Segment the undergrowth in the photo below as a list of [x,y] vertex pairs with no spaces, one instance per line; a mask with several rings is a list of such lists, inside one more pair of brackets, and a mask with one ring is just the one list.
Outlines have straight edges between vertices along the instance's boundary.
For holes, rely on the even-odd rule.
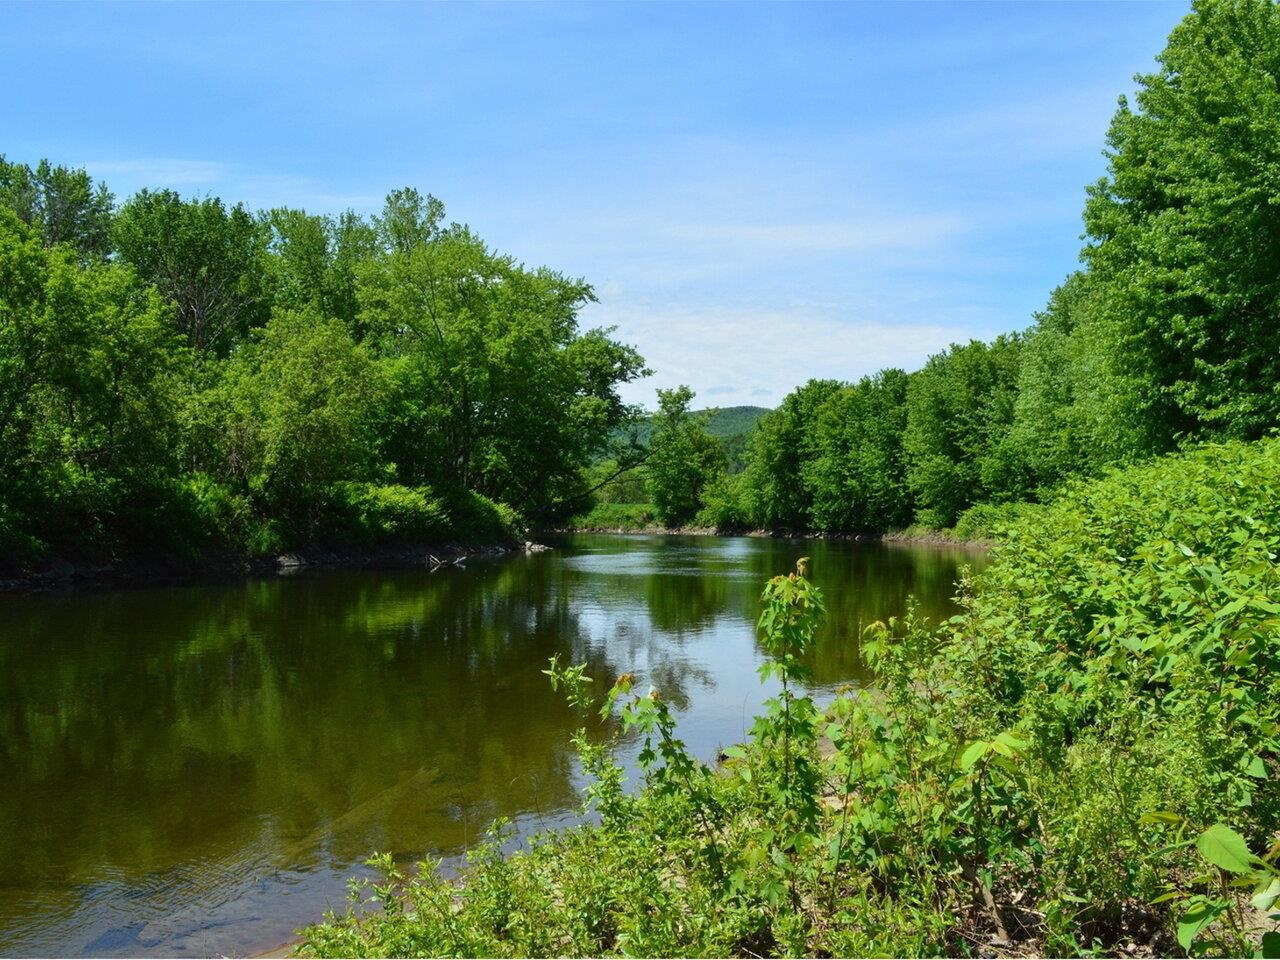
[[[1011,519],[995,562],[978,580],[961,584],[962,612],[945,625],[929,625],[914,612],[868,628],[862,651],[877,676],[874,690],[846,691],[822,708],[802,692],[802,656],[822,615],[822,599],[803,569],[768,582],[759,624],[767,674],[782,683],[743,745],[729,749],[717,768],[688,753],[661,693],[624,674],[604,696],[594,696],[583,669],[553,662],[548,673],[585,717],[575,744],[591,781],[584,801],[598,823],[537,836],[516,854],[501,854],[509,826],[499,822],[454,883],[427,862],[411,874],[378,857],[382,880],[353,885],[353,908],[305,931],[300,951],[317,956],[527,956],[624,954],[642,956],[1190,955],[1279,956],[1280,747],[1280,441],[1208,447],[1069,488],[1049,506]],[[615,750],[623,737],[639,737],[643,784],[629,792]]]
[[640,530],[660,526],[654,505],[646,503],[602,503],[595,503],[590,510],[571,518],[569,525],[575,529],[584,530]]

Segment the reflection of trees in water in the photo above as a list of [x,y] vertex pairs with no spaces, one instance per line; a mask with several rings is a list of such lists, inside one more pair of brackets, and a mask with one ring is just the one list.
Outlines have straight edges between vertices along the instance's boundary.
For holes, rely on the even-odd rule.
[[[569,733],[580,724],[541,674],[551,655],[586,664],[600,691],[622,670],[637,668],[680,710],[717,682],[714,656],[750,657],[762,585],[806,553],[829,604],[828,625],[812,659],[817,682],[828,685],[861,674],[857,645],[861,624],[901,612],[911,592],[935,620],[947,615],[958,562],[954,553],[816,541],[652,540],[640,560],[627,540],[610,547],[620,556],[581,566],[569,552],[427,574],[339,574],[223,585],[3,600],[0,679],[0,885],[74,906],[84,883],[109,871],[128,884],[158,890],[178,865],[194,878],[181,891],[189,904],[232,874],[332,860],[344,866],[379,848],[404,856],[459,851],[494,817],[572,805]],[[17,905],[0,906],[0,930]]]
[[709,570],[697,569],[673,573],[661,572],[645,577],[644,596],[652,627],[676,636],[706,628],[715,623],[725,612],[730,596],[730,582]]
[[[984,563],[983,555],[933,547],[890,544],[856,544],[845,541],[806,540],[802,541],[772,540],[752,558],[762,580],[793,569],[797,556],[810,555],[812,579],[822,588],[828,613],[817,643],[808,658],[815,683],[828,686],[852,679],[863,681],[869,678],[859,650],[862,631],[868,623],[905,613],[909,598],[914,596],[921,614],[937,624],[957,612],[951,600],[964,562]],[[751,609],[759,610],[758,599]]]
[[454,851],[475,838],[490,818],[573,803],[568,733],[578,722],[540,673],[553,653],[588,663],[600,677],[617,672],[587,640],[566,597],[555,589],[547,564],[512,562],[435,575],[333,576],[222,587],[84,595],[13,603],[0,653],[0,766],[8,786],[0,795],[0,886],[75,881],[107,866],[134,876],[197,857],[263,856],[280,865],[303,865],[321,849],[347,863],[375,849]]
[[[905,612],[909,596],[915,595],[922,614],[937,623],[956,612],[951,600],[962,564],[984,562],[982,555],[961,551],[904,545],[859,544],[830,540],[798,540],[763,538],[717,549],[689,550],[689,540],[672,538],[670,548],[681,568],[679,574],[664,572],[661,566],[645,580],[645,596],[653,627],[678,635],[683,631],[707,627],[730,612],[753,626],[760,610],[759,595],[768,578],[793,571],[796,558],[810,556],[814,579],[824,590],[828,617],[809,659],[815,682],[823,686],[866,677],[866,669],[858,651],[862,630],[868,623]],[[700,567],[696,573],[689,571],[691,563]]]

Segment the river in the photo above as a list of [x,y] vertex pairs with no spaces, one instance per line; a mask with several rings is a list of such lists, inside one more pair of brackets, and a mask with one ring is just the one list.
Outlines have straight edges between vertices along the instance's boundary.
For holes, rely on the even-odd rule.
[[643,688],[653,683],[679,711],[681,737],[704,759],[742,737],[767,693],[755,675],[761,656],[753,628],[763,582],[807,554],[830,613],[811,661],[815,693],[867,680],[857,649],[861,624],[902,613],[910,594],[933,620],[951,615],[958,569],[983,564],[983,554],[939,548],[835,541],[579,534],[546,540],[553,550],[437,571],[332,571],[238,582],[0,597],[0,955],[251,955],[281,946],[302,925],[345,905],[345,882],[373,851],[390,851],[400,860],[459,856],[497,815],[512,818],[519,834],[572,821],[581,782],[568,736],[581,722],[550,689],[543,671],[550,656],[587,664],[602,690],[617,673],[634,672]]

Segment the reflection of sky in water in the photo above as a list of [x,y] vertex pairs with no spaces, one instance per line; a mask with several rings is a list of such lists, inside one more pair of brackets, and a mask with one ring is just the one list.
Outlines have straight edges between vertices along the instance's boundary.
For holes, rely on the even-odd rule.
[[[445,857],[449,867],[497,815],[513,818],[518,834],[572,822],[580,780],[568,737],[581,723],[541,674],[550,656],[586,663],[600,693],[621,672],[636,672],[641,690],[654,683],[680,715],[679,736],[704,760],[743,736],[771,689],[760,686],[755,622],[763,582],[809,554],[831,616],[811,661],[819,696],[862,675],[856,647],[862,623],[901,613],[911,592],[931,617],[946,616],[961,554],[824,541],[582,536],[558,540],[554,551],[439,572],[329,572],[281,580],[0,599],[0,772],[8,785],[0,805],[0,954],[244,954],[279,946],[295,928],[344,903],[345,881],[375,849],[407,862],[428,855]],[[621,751],[630,764],[638,746],[631,741]]]

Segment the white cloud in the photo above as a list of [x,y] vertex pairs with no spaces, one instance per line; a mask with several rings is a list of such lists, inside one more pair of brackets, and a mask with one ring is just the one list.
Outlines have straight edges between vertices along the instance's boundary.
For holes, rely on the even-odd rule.
[[852,319],[812,306],[792,309],[648,308],[637,305],[618,305],[611,308],[593,308],[589,321],[615,323],[621,339],[636,344],[656,374],[648,380],[625,387],[626,400],[653,406],[654,390],[684,383],[692,387],[706,405],[759,404],[774,407],[788,391],[813,377],[850,381],[892,365],[915,370],[931,355],[952,343],[990,337],[996,332],[989,318],[962,312],[941,321],[913,323]]

